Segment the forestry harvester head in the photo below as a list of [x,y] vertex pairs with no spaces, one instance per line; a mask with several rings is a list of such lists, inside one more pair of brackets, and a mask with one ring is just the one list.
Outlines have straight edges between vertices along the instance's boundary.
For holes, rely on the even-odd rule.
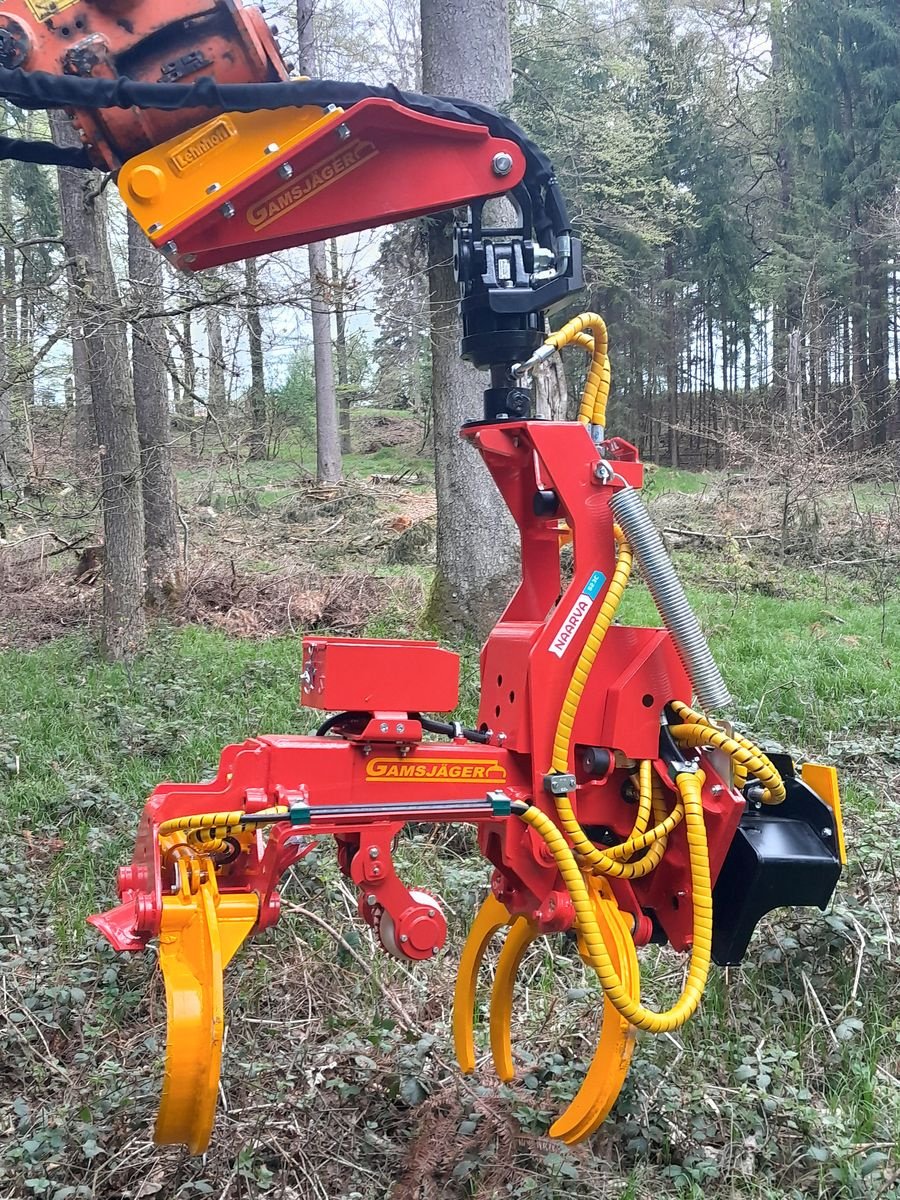
[[[448,718],[458,702],[458,659],[432,642],[306,638],[302,647],[302,703],[330,714],[311,736],[266,735],[225,748],[214,781],[159,784],[143,808],[132,861],[118,872],[119,904],[90,920],[118,951],[143,951],[156,940],[168,1003],[168,1046],[156,1139],[204,1151],[213,1128],[224,1029],[223,972],[245,939],[279,920],[279,881],[322,837],[333,837],[340,869],[357,890],[359,913],[383,951],[409,963],[430,959],[443,949],[448,928],[441,902],[430,890],[406,885],[394,871],[393,848],[407,823],[472,824],[491,870],[487,894],[462,949],[452,1030],[461,1070],[476,1068],[474,1023],[479,969],[494,934],[505,929],[490,998],[490,1050],[500,1078],[513,1079],[514,980],[529,944],[543,934],[572,934],[603,995],[598,1047],[579,1092],[550,1130],[567,1143],[585,1139],[608,1114],[624,1081],[638,1029],[663,1034],[687,1022],[700,1002],[711,965],[741,962],[759,917],[776,906],[827,905],[845,859],[835,770],[764,752],[727,720],[732,700],[639,493],[644,472],[635,448],[605,429],[610,370],[606,327],[597,313],[585,312],[546,336],[546,317],[582,286],[580,241],[572,235],[552,165],[512,122],[485,106],[357,84],[289,79],[260,13],[225,0],[197,9],[181,0],[7,0],[0,14],[0,94],[26,107],[67,107],[84,145],[70,150],[2,139],[2,154],[74,167],[107,166],[138,223],[173,264],[189,271],[464,204],[472,213],[454,235],[464,357],[491,374],[482,417],[461,432],[491,475],[520,532],[522,580],[482,650],[480,708],[472,729]],[[587,379],[576,421],[530,420],[532,374],[543,360],[571,345],[588,353]],[[642,1005],[637,950],[653,941],[689,955],[683,994],[664,1012]],[[616,623],[634,560],[659,610],[661,629]],[[488,228],[481,217],[485,197],[508,194],[519,216],[515,227]],[[562,549],[571,550],[572,573],[562,569]]]

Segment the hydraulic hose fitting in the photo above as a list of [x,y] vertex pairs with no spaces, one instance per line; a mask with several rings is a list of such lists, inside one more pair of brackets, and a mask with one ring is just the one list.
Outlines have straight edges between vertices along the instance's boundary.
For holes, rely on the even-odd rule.
[[687,671],[702,707],[707,711],[729,709],[732,699],[662,541],[636,489],[627,487],[616,492],[610,500],[610,507],[640,565],[644,577],[665,626],[673,638],[678,654]]

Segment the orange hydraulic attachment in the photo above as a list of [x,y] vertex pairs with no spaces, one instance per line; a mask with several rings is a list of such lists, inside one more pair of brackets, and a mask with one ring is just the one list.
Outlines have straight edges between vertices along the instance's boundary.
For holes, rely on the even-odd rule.
[[522,150],[511,141],[491,135],[486,128],[416,112],[389,99],[369,97],[344,110],[325,111],[313,106],[247,114],[225,113],[128,161],[117,179],[123,199],[154,244],[182,269],[196,270],[445,209],[509,190],[521,181],[526,167]]

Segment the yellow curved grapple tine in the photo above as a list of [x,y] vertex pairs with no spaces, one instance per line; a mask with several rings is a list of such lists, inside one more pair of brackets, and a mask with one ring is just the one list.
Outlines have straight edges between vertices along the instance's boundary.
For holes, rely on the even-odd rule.
[[461,1071],[468,1075],[475,1070],[476,1062],[474,1038],[474,1020],[477,984],[480,967],[489,942],[498,930],[510,924],[513,918],[505,906],[493,894],[489,894],[481,906],[473,921],[461,954],[454,994],[452,1024],[455,1053]]
[[224,1027],[223,970],[257,922],[259,900],[255,894],[218,894],[214,879],[203,880],[195,893],[164,896],[159,952],[167,996],[167,1043],[164,1082],[154,1137],[158,1144],[185,1144],[193,1155],[207,1150],[215,1117]]
[[[550,1135],[570,1145],[579,1142],[595,1131],[607,1116],[618,1096],[627,1074],[635,1042],[635,1030],[615,1009],[608,999],[604,999],[599,1042],[594,1057],[579,1091],[550,1129]],[[640,993],[639,966],[627,919],[618,907],[604,882],[591,891],[595,915],[605,943],[617,973],[633,999],[638,1000]]]
[[490,1015],[490,1042],[493,1061],[498,1077],[505,1082],[511,1081],[515,1076],[511,1044],[511,1027],[515,981],[524,955],[528,947],[542,933],[536,923],[520,917],[513,923],[499,957],[491,994]]

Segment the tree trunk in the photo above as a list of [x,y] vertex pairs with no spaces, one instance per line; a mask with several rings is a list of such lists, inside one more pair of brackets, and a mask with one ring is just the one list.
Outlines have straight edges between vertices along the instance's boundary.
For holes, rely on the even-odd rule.
[[[130,659],[145,646],[143,518],[140,453],[126,331],[120,315],[119,295],[107,243],[105,205],[94,174],[60,167],[59,188],[62,229],[67,256],[69,284],[75,296],[75,310],[84,339],[101,464],[101,499],[105,540],[101,652],[111,660]],[[78,145],[77,137],[61,111],[50,112],[51,127],[57,144]]]
[[222,329],[221,312],[217,306],[211,305],[206,310],[205,314],[208,350],[208,371],[207,404],[209,413],[217,420],[221,420],[225,414],[227,403],[227,394],[225,378],[225,359]]
[[[518,541],[511,521],[489,475],[472,450],[459,444],[458,429],[465,420],[481,416],[485,378],[459,359],[458,291],[452,268],[451,221],[446,217],[429,221],[428,246],[432,360],[432,390],[438,518],[436,574],[429,608],[431,621],[442,627],[454,625],[484,633],[490,629],[516,582],[518,571]],[[421,0],[423,90],[440,95],[455,95],[496,106],[507,99],[511,90],[511,58],[506,0],[472,0],[464,6],[456,0]]]
[[337,397],[339,413],[340,439],[340,449],[342,454],[351,454],[352,442],[349,385],[349,367],[344,306],[344,279],[341,269],[337,238],[332,238],[329,242],[331,275],[331,287],[334,305],[336,334],[335,343],[337,366]]
[[[342,477],[341,446],[341,429],[338,416],[331,331],[330,307],[326,297],[329,277],[324,242],[308,246],[310,302],[314,357],[316,408],[317,480],[322,483],[338,483]],[[300,65],[308,74],[315,75],[318,64],[316,51],[315,0],[296,0],[296,14]]]
[[310,303],[314,358],[316,406],[317,481],[321,483],[335,483],[340,481],[342,473],[341,448],[334,375],[334,366],[332,350],[330,309],[323,293],[323,281],[327,279],[325,243],[313,243],[308,248],[310,287]]
[[674,468],[679,467],[678,452],[678,433],[677,347],[675,306],[675,272],[673,251],[669,248],[665,255],[665,306],[666,374],[668,423],[668,454],[670,465]]
[[258,273],[255,259],[246,259],[245,271],[247,306],[247,322],[251,378],[248,400],[250,423],[248,442],[250,460],[264,460],[267,455],[267,421],[261,315],[258,292]]
[[141,310],[161,313],[163,268],[161,256],[153,248],[133,218],[128,216],[128,254],[133,306],[138,318],[132,324],[132,372],[135,408],[141,455],[145,554],[147,573],[147,600],[158,608],[180,592],[182,580],[178,539],[177,494],[171,451],[168,377],[166,369],[166,342],[163,318],[157,315],[140,316]]

